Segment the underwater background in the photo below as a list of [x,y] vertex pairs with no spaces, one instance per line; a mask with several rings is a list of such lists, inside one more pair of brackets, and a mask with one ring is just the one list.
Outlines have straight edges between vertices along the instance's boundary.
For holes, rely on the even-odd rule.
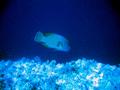
[[[120,0],[0,0],[0,61],[0,90],[120,90],[120,8]],[[61,41],[60,38],[50,39],[46,40],[51,44],[51,40],[58,42],[57,44],[61,44],[62,41],[66,45],[66,39],[69,41],[70,49],[65,47],[65,52],[44,47],[41,43],[35,42],[35,37],[36,33],[39,34],[44,33],[48,33],[45,35],[50,35],[50,33],[58,34],[64,37]]]
[[[13,60],[17,58],[25,56],[30,58],[35,56],[39,56],[40,57],[44,60],[49,59],[57,59],[57,62],[64,62],[69,61],[72,59],[76,59],[85,57],[86,58],[91,59],[95,59],[100,62],[102,63],[113,64],[119,64],[120,62],[120,13],[119,8],[118,10],[120,4],[119,1],[115,0],[114,1],[110,0],[1,0],[0,4],[2,7],[1,6],[0,17],[0,52],[1,58],[12,58]],[[71,49],[69,52],[61,52],[47,48],[43,47],[42,45],[35,42],[34,39],[35,35],[37,31],[46,32],[57,33],[64,36],[68,39],[70,43]]]

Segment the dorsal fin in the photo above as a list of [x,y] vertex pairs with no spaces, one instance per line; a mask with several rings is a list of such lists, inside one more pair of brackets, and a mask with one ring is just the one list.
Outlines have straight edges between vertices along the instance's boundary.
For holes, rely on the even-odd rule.
[[54,33],[44,33],[44,36],[49,36],[53,34]]

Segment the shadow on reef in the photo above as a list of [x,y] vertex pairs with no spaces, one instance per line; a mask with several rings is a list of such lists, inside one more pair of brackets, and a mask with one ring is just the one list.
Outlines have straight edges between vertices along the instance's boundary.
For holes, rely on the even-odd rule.
[[6,52],[2,50],[0,50],[0,60],[3,59],[9,58],[8,57],[8,56]]

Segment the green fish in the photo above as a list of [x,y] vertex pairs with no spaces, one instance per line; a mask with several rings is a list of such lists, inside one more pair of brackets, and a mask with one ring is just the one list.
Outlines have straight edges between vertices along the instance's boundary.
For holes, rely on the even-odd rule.
[[38,31],[35,36],[34,41],[39,43],[48,48],[50,48],[60,51],[68,52],[70,49],[69,43],[67,39],[61,35],[54,33],[43,33],[39,31]]

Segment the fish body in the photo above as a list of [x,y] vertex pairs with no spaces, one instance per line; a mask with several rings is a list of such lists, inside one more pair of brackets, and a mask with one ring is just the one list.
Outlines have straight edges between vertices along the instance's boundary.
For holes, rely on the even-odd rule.
[[51,48],[56,50],[68,52],[70,49],[69,43],[67,39],[61,35],[54,33],[45,33],[43,34],[42,32],[38,31],[35,36],[34,41],[38,42],[39,43],[48,48]]

